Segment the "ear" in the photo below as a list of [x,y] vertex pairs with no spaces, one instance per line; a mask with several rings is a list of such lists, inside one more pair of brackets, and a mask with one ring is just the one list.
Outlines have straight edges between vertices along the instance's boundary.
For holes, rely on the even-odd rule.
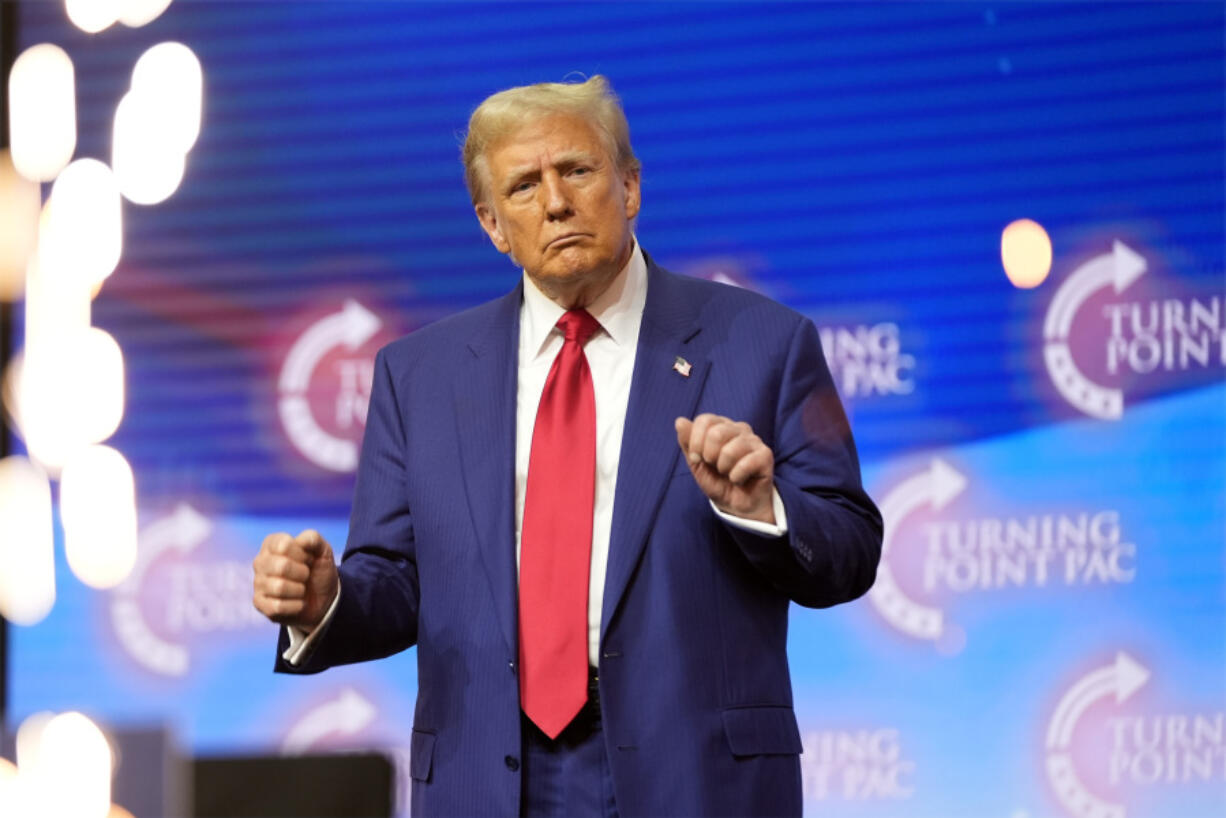
[[511,249],[510,245],[500,228],[494,209],[484,202],[475,205],[475,211],[478,219],[483,229],[494,245],[499,251],[505,254],[509,254]]
[[625,172],[621,175],[624,189],[625,213],[627,221],[633,220],[638,214],[641,203],[641,191],[640,182],[641,174],[639,170]]

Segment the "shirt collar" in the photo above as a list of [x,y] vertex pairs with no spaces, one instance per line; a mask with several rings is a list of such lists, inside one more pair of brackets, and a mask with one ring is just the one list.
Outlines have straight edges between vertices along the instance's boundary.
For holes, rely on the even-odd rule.
[[[637,342],[637,336],[646,297],[647,271],[641,248],[636,241],[628,262],[609,286],[587,309],[608,336],[619,346]],[[521,315],[521,347],[528,349],[532,357],[539,355],[559,319],[566,311],[538,289],[535,283],[524,272],[523,307]]]

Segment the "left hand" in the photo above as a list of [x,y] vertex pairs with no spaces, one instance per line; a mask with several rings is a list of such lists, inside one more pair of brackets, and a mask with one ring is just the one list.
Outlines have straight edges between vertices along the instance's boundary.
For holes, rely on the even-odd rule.
[[716,507],[727,514],[775,525],[773,505],[773,452],[754,432],[748,424],[705,412],[692,420],[679,416],[675,422],[679,444],[698,486]]

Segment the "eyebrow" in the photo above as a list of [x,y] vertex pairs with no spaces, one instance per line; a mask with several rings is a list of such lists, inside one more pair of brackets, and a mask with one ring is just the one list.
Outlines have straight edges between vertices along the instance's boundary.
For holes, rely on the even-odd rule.
[[[562,152],[556,155],[552,164],[555,168],[584,163],[597,164],[600,159],[590,152],[581,150],[572,150]],[[527,175],[539,172],[539,166],[534,163],[530,164],[526,163],[509,168],[505,177],[509,182],[516,181]]]

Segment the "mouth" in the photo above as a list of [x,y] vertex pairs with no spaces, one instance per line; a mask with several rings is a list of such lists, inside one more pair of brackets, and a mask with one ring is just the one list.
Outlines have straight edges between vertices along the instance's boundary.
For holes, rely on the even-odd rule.
[[557,237],[549,241],[546,246],[546,249],[556,249],[570,245],[588,237],[588,234],[579,232],[572,232]]

